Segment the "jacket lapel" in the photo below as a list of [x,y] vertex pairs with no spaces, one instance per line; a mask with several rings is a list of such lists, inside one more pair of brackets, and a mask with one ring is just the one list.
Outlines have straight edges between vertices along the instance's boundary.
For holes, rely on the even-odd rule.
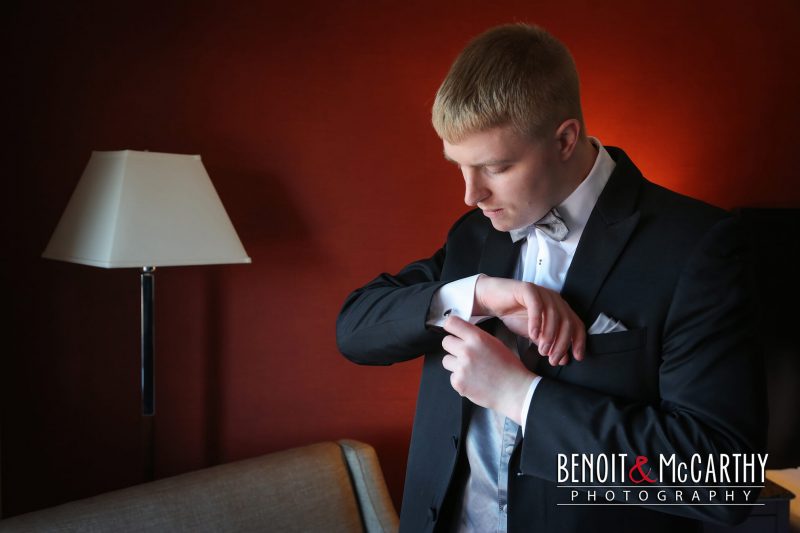
[[[480,259],[479,272],[494,277],[513,278],[517,264],[520,250],[524,241],[513,242],[508,232],[501,232],[490,228]],[[477,324],[480,328],[494,335],[501,321],[495,318]]]
[[508,278],[512,278],[517,262],[520,249],[523,241],[513,242],[508,232],[501,232],[490,227],[482,253],[479,266],[479,272],[491,276]]
[[599,290],[639,222],[640,214],[636,209],[639,190],[645,179],[622,150],[612,147],[605,147],[615,161],[616,165],[592,212],[582,235],[565,281],[561,294],[587,326],[588,313]]

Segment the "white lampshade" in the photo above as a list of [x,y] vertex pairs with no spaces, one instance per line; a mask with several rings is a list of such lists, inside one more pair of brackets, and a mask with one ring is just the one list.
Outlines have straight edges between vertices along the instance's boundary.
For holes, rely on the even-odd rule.
[[44,252],[42,257],[106,268],[251,263],[198,155],[184,155],[124,150],[107,152],[94,152]]

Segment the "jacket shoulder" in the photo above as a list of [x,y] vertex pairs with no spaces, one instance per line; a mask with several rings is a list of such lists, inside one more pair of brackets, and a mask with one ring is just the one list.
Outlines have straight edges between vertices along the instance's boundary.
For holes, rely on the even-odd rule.
[[723,220],[735,218],[734,214],[721,208],[702,201],[671,190],[649,181],[645,180],[641,193],[639,206],[644,220],[657,225],[669,228],[672,235],[678,235],[682,234],[700,236]]

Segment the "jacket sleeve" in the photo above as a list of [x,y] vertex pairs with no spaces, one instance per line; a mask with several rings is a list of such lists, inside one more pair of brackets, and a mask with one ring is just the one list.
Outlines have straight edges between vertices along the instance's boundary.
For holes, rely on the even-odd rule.
[[355,363],[371,365],[386,365],[412,359],[423,354],[441,350],[441,344],[444,334],[426,325],[431,302],[437,290],[454,278],[443,279],[449,250],[453,242],[474,243],[474,224],[466,221],[475,219],[476,209],[464,214],[449,230],[445,245],[429,258],[413,262],[394,275],[384,273],[350,294],[346,299],[336,321],[336,335],[338,348],[344,356]]
[[426,321],[430,304],[436,290],[446,283],[440,280],[446,251],[444,246],[430,258],[409,264],[395,275],[383,274],[348,295],[337,319],[336,334],[338,348],[345,357],[358,364],[386,365],[411,359],[433,349],[440,348],[442,334],[426,327]]
[[[557,453],[615,454],[644,455],[653,461],[660,455],[675,455],[677,461],[689,462],[693,454],[699,454],[705,459],[709,454],[762,452],[764,448],[767,418],[762,362],[752,327],[756,316],[742,235],[734,218],[726,218],[713,226],[701,239],[681,273],[664,326],[659,375],[660,405],[626,400],[553,379],[543,379],[539,384],[528,414],[526,431],[520,463],[521,474],[556,481]],[[750,512],[749,506],[673,506],[659,510],[691,517],[726,522],[740,521]]]

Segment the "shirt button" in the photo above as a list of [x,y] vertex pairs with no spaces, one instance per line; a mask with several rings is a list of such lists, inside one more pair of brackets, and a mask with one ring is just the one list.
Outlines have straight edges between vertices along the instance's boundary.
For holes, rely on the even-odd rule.
[[500,509],[503,514],[507,514],[507,504],[503,504]]
[[505,448],[506,453],[510,455],[511,454],[512,454],[514,450],[514,446],[512,445],[510,445]]

